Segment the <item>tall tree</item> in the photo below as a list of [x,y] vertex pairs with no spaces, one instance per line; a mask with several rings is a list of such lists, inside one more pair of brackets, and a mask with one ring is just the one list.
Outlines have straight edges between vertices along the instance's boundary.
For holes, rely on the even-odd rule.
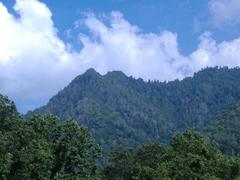
[[46,115],[36,116],[23,120],[18,114],[14,104],[5,97],[0,97],[1,107],[1,116],[0,118],[2,122],[0,125],[0,175],[1,179],[67,179],[65,178],[76,179],[86,178],[93,179],[97,177],[97,161],[100,155],[101,150],[85,127],[79,125],[73,121],[68,121],[61,123],[58,118],[50,114]]

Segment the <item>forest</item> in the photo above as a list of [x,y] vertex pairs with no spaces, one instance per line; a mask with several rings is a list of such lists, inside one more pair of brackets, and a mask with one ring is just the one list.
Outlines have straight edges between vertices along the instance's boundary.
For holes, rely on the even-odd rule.
[[147,82],[141,79],[136,79],[133,77],[129,77],[120,71],[115,71],[102,75],[97,72],[93,69],[90,69],[83,74],[75,78],[70,84],[49,100],[47,105],[30,112],[25,116],[29,117],[32,115],[43,115],[49,113],[53,114],[63,121],[70,119],[74,119],[80,124],[86,126],[97,142],[103,149],[103,156],[102,161],[106,162],[107,158],[114,149],[120,144],[132,148],[138,147],[143,144],[156,143],[168,144],[171,139],[178,133],[183,133],[187,128],[192,128],[200,132],[220,144],[220,149],[230,155],[235,155],[239,153],[239,135],[240,125],[239,121],[240,113],[239,107],[240,95],[240,68],[235,68],[231,69],[226,67],[213,67],[204,69],[194,74],[193,77],[188,77],[182,80],[177,80],[168,82],[150,81]]
[[240,180],[240,0],[0,0],[0,180]]
[[106,164],[101,164],[100,160],[102,149],[95,141],[87,129],[74,121],[66,121],[62,122],[56,117],[50,114],[44,115],[37,115],[27,118],[23,118],[17,111],[14,103],[5,96],[0,96],[0,175],[1,179],[91,179],[122,180],[145,179],[153,180],[164,179],[236,179],[240,178],[240,157],[223,154],[218,148],[217,144],[213,143],[199,133],[192,129],[187,129],[183,134],[178,134],[170,140],[169,146],[163,145],[159,143],[144,144],[139,147],[134,149],[122,146],[117,147],[111,154]]
[[102,75],[91,69],[74,79],[70,84],[49,100],[48,104],[24,115],[18,112],[14,102],[4,95],[0,95],[0,179],[75,179],[132,180],[141,179],[145,180],[172,179],[240,179],[240,80],[240,68],[215,67],[203,69],[192,77],[169,82],[147,81],[127,76],[118,70]]

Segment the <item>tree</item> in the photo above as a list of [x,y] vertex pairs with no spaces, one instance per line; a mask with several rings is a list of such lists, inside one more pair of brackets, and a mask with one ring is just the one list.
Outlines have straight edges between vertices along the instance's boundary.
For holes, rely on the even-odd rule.
[[0,125],[0,178],[3,179],[60,179],[58,178],[67,179],[65,178],[76,179],[86,178],[93,179],[97,177],[97,161],[100,155],[101,150],[99,146],[96,144],[86,128],[73,121],[68,121],[61,123],[58,118],[50,114],[46,115],[33,116],[24,120],[19,116],[13,103],[5,97],[0,97],[1,116],[0,119],[2,123]]
[[55,144],[54,153],[55,157],[55,163],[52,169],[51,176],[52,180],[55,176],[66,177],[70,177],[75,178],[73,177],[86,178],[93,178],[96,174],[97,168],[96,161],[100,155],[101,150],[99,146],[95,144],[94,139],[90,135],[87,129],[82,126],[78,126],[77,122],[69,121],[60,125],[60,132],[56,143]]
[[109,160],[109,161],[108,165],[104,168],[103,173],[104,179],[111,180],[131,180],[133,176],[134,178],[135,172],[135,164],[134,151],[131,149],[127,149],[121,146],[120,146],[113,152]]
[[188,180],[195,179],[233,179],[239,177],[240,170],[239,162],[239,158],[234,158],[223,155],[217,148],[215,145],[210,142],[199,133],[191,129],[189,129],[182,134],[177,134],[171,141],[169,147],[164,147],[158,144],[144,145],[136,150],[131,150],[131,151],[121,148],[114,151],[108,163],[103,172],[105,179],[112,179],[121,180],[126,179],[130,180],[137,179],[146,179],[151,180],[166,179],[174,179],[178,180],[184,179]]
[[0,94],[0,127],[0,131],[5,131],[5,132],[10,130],[16,126],[18,122],[19,118],[19,114],[16,109],[16,107],[13,101],[9,100],[8,97],[4,96]]

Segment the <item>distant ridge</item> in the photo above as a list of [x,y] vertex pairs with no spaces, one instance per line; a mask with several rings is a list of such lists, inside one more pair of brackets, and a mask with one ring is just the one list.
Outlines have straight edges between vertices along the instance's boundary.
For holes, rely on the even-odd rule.
[[104,147],[106,153],[110,152],[113,148],[121,144],[135,147],[143,143],[158,142],[167,143],[170,138],[178,132],[182,131],[189,127],[202,131],[209,125],[216,116],[229,107],[239,102],[240,98],[240,69],[236,68],[230,69],[225,67],[221,68],[216,67],[214,68],[207,68],[195,73],[193,77],[186,78],[181,81],[162,82],[154,81],[145,82],[140,79],[136,79],[127,76],[120,71],[116,71],[110,72],[105,75],[101,75],[93,69],[89,69],[83,74],[75,78],[72,82],[49,101],[47,105],[28,113],[28,115],[37,114],[41,114],[50,112],[56,115],[61,119],[74,118],[80,123],[88,127],[97,141]]

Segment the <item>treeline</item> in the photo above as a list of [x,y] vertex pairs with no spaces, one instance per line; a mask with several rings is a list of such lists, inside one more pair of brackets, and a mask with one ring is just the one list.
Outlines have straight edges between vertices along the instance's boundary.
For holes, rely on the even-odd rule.
[[101,148],[96,144],[86,128],[77,124],[73,121],[60,122],[55,116],[49,115],[33,116],[26,119],[20,117],[13,102],[6,98],[0,95],[0,179],[80,179],[133,180],[140,179],[144,180],[173,179],[233,179],[240,178],[240,159],[238,156],[232,157],[222,154],[217,147],[217,146],[206,139],[200,134],[191,129],[187,130],[185,133],[176,135],[171,141],[168,147],[158,144],[150,144],[141,146],[136,149],[129,149],[121,146],[112,152],[106,165],[101,165],[99,162],[101,155]]

